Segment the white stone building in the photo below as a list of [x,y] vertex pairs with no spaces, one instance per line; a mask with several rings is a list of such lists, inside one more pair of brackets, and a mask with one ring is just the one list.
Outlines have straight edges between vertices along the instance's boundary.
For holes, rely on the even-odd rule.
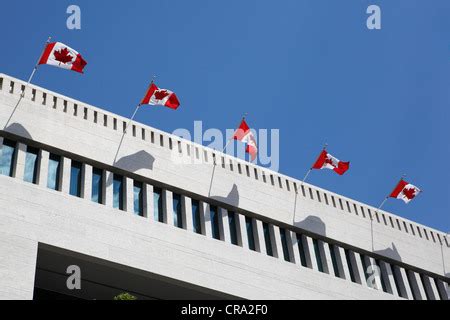
[[[449,299],[450,239],[446,234],[348,198],[228,156],[139,123],[131,123],[116,161],[115,154],[128,119],[33,85],[26,87],[22,81],[0,73],[0,299],[34,299],[56,298],[109,299],[121,292],[128,292],[142,299],[198,299],[221,298],[266,299]],[[81,290],[67,289],[67,268],[72,265],[79,266],[81,271]],[[173,161],[173,154],[196,160],[197,164],[180,164]],[[209,191],[214,159],[218,162],[210,195]],[[379,267],[380,275],[372,277],[371,266]],[[24,90],[24,98],[11,117],[13,110]]]

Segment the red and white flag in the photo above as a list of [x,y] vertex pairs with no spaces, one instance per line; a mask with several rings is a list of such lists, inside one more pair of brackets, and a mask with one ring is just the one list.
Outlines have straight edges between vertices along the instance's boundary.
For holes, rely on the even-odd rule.
[[87,63],[77,51],[59,42],[55,42],[53,43],[48,43],[42,55],[38,64],[40,65],[45,64],[51,65],[62,68],[75,71],[76,72],[83,73],[83,70]]
[[404,201],[406,203],[408,203],[418,195],[421,191],[419,188],[409,183],[402,179],[401,179],[397,186],[396,187],[390,195],[390,197],[400,199]]
[[312,168],[313,169],[330,169],[334,171],[340,175],[342,175],[348,170],[350,166],[350,162],[344,162],[334,157],[325,150],[323,150],[314,164]]
[[152,105],[162,105],[168,107],[172,109],[176,109],[179,107],[180,103],[175,93],[169,90],[165,89],[160,89],[152,82],[140,104],[141,105],[145,104]]
[[257,148],[256,140],[245,120],[243,119],[239,127],[235,132],[233,138],[235,140],[237,140],[245,143],[246,145],[246,152],[250,154],[251,156],[251,161],[254,161],[256,157],[258,149]]

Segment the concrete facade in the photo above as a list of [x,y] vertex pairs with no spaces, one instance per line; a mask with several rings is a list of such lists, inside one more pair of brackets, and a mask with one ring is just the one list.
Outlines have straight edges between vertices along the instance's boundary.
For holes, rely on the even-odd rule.
[[[1,145],[4,139],[17,142],[12,177],[0,176],[0,257],[0,299],[32,299],[38,245],[42,243],[110,261],[246,299],[427,299],[448,299],[448,288],[450,261],[450,241],[444,233],[334,193],[220,153],[139,123],[131,123],[116,160],[117,147],[128,119],[33,85],[28,86],[19,107],[12,113],[25,82],[0,73],[0,105]],[[39,148],[37,184],[23,182],[27,145]],[[61,156],[60,190],[47,189],[49,153]],[[72,160],[83,163],[81,195],[77,198],[69,194]],[[103,170],[102,205],[91,201],[93,167]],[[124,176],[123,211],[113,207],[113,174]],[[133,184],[135,180],[143,184],[143,217],[135,215],[133,209]],[[381,275],[376,280],[378,290],[367,287],[365,268],[375,265],[380,260]],[[154,221],[154,187],[162,189],[163,223]],[[174,226],[173,193],[181,195],[182,227]],[[201,235],[193,232],[192,200],[199,201]],[[210,211],[211,206],[217,207],[219,240],[214,239]],[[235,212],[237,245],[232,245],[228,212]],[[273,257],[267,254],[266,236],[269,240]],[[211,193],[209,189],[213,169],[215,173]],[[249,224],[254,233],[251,240],[248,235]],[[285,229],[284,244],[279,228]],[[264,233],[263,222],[268,224],[268,233]],[[381,279],[387,288],[381,290]],[[249,250],[253,241],[256,250]],[[223,157],[225,164],[216,163]],[[307,266],[301,265],[303,256]]]

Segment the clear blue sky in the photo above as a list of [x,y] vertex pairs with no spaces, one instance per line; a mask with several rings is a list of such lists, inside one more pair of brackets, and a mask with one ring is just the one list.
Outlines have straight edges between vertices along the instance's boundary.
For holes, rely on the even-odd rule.
[[[145,90],[151,75],[158,74],[158,85],[175,90],[183,104],[177,112],[167,109],[147,109],[138,114],[137,120],[168,132],[178,128],[192,128],[194,120],[204,120],[204,127],[232,128],[246,110],[249,122],[253,128],[279,128],[281,137],[280,156],[280,172],[301,179],[327,140],[330,152],[339,158],[351,161],[351,170],[342,178],[330,171],[313,172],[309,181],[314,184],[369,204],[377,206],[403,173],[407,173],[409,181],[422,188],[425,192],[408,205],[393,199],[384,206],[387,210],[446,232],[450,231],[450,146],[449,142],[450,98],[450,0],[372,0],[337,1],[333,0],[251,1],[228,0],[224,1],[162,1],[42,1],[4,2],[0,12],[2,31],[0,71],[26,80],[40,54],[43,44],[49,35],[81,52],[89,64],[84,75],[48,66],[41,67],[33,83],[128,117]],[[372,3],[382,8],[382,31],[369,31],[366,27],[366,8]],[[80,5],[82,12],[82,29],[77,31],[66,29],[66,8],[71,4]]]

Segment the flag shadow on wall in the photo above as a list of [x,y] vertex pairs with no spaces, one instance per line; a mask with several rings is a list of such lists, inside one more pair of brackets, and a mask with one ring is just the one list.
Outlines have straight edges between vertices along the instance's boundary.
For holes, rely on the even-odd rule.
[[142,150],[130,155],[125,156],[116,161],[113,165],[121,169],[129,171],[133,173],[141,169],[146,169],[153,170],[153,166],[155,159],[151,154],[146,151]]
[[236,184],[233,184],[233,186],[231,190],[227,196],[226,197],[216,196],[211,196],[211,199],[215,200],[219,202],[224,203],[237,207],[239,206],[239,193],[238,188]]

